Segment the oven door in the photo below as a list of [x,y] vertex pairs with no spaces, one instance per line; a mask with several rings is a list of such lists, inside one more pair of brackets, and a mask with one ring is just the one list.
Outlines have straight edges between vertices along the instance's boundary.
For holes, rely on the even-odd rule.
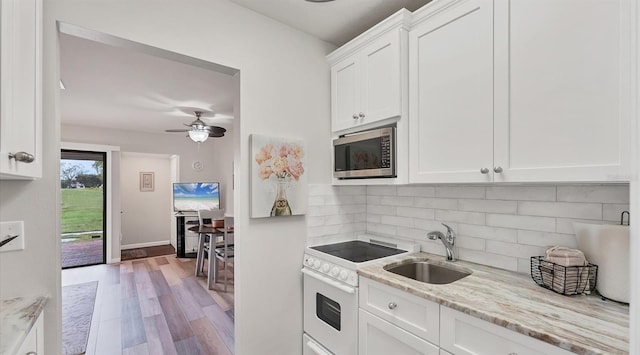
[[310,336],[335,355],[352,355],[357,353],[358,334],[357,313],[358,289],[339,282],[310,269],[304,267],[304,332]]

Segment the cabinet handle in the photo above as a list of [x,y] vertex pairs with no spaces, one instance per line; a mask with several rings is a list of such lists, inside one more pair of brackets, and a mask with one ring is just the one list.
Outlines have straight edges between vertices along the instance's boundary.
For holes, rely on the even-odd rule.
[[489,169],[485,167],[480,169],[481,174],[487,174],[489,173]]
[[357,114],[354,113],[352,116],[353,119],[356,120],[359,118]]
[[9,159],[14,159],[18,162],[30,163],[34,161],[35,157],[31,154],[24,152],[18,152],[14,154],[13,153],[9,153]]
[[358,116],[361,118],[364,118],[365,116],[366,115],[362,112],[360,112]]
[[398,305],[394,302],[390,302],[388,305],[388,308],[392,310],[396,308],[397,306]]
[[496,173],[501,173],[503,172],[503,168],[499,166],[495,167],[494,167],[493,171]]
[[37,355],[37,353],[32,351],[25,354],[26,355]]

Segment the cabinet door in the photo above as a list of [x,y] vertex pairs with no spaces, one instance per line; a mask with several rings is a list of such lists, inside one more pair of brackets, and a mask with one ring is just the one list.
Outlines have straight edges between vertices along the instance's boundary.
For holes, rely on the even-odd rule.
[[460,355],[487,355],[504,354],[533,355],[570,355],[570,352],[550,344],[479,319],[447,307],[441,306],[441,333],[440,346],[453,354]]
[[409,156],[410,182],[491,182],[492,172],[481,173],[482,168],[492,168],[493,156],[493,2],[489,0],[472,0],[466,1],[453,0],[438,2],[437,7],[428,8],[433,12],[409,32],[409,93],[410,121]]
[[390,354],[399,355],[439,355],[439,348],[436,346],[409,333],[361,309],[359,311],[359,355],[386,355]]
[[357,59],[357,55],[352,55],[335,65],[331,68],[332,126],[332,131],[337,131],[347,129],[358,125],[360,119],[358,115],[360,111],[360,83],[358,78],[359,74]]
[[519,0],[496,2],[496,113],[495,164],[503,168],[505,172],[495,175],[495,181],[593,181],[628,180],[625,166],[628,162],[630,111],[630,45],[629,2],[620,0]]
[[[41,112],[42,100],[42,0],[1,0],[0,23],[0,146],[0,179],[38,178],[42,176],[41,138],[42,124]],[[14,159],[8,159],[10,153],[27,152],[35,157],[34,162],[18,162]]]
[[358,114],[363,117],[359,120],[359,124],[366,124],[401,115],[401,89],[400,84],[401,80],[400,63],[401,59],[400,42],[400,36],[406,36],[406,31],[395,30],[388,33],[363,49],[360,57],[362,92]]

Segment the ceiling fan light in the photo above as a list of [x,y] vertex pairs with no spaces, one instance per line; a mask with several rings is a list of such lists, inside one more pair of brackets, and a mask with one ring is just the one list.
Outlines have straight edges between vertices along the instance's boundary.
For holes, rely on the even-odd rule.
[[205,141],[208,139],[209,135],[208,131],[204,130],[199,130],[193,129],[195,130],[190,130],[188,133],[189,137],[195,142],[200,143]]

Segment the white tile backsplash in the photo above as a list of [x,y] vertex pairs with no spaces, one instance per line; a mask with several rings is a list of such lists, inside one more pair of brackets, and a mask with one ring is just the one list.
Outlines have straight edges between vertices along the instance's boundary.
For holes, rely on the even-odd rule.
[[486,195],[487,199],[510,200],[543,201],[556,201],[556,186],[491,186],[487,188]]
[[602,204],[592,203],[577,203],[555,202],[542,202],[520,201],[518,204],[518,213],[522,215],[537,216],[559,217],[587,219],[594,219],[598,220],[602,219]]
[[430,198],[426,198],[416,197],[414,201],[415,207],[426,208],[442,209],[453,210],[458,210],[458,199]]
[[444,255],[444,248],[439,241],[431,241],[426,238],[427,232],[435,230],[446,231],[441,222],[449,224],[456,232],[458,237],[456,247],[460,259],[524,273],[530,272],[530,256],[542,255],[547,246],[558,245],[577,247],[572,222],[601,223],[619,223],[620,213],[629,209],[629,186],[625,184],[539,184],[534,185],[486,186],[464,185],[459,186],[443,185],[372,186],[367,187],[318,185],[310,186],[309,209],[307,220],[309,246],[347,239],[364,232],[391,236],[416,242],[427,252]]
[[408,196],[429,197],[435,197],[435,187],[427,186],[397,186],[397,196]]
[[517,201],[492,200],[480,199],[462,199],[458,201],[458,206],[461,211],[465,211],[486,212],[494,213],[513,214],[517,213],[518,205]]
[[439,186],[435,188],[435,197],[454,198],[465,198],[480,199],[484,199],[486,194],[486,188],[482,186]]
[[435,210],[426,208],[406,207],[397,207],[396,213],[399,216],[415,218],[426,219],[431,219],[431,220],[435,219]]
[[572,185],[568,186],[557,186],[557,201],[576,202],[614,203],[623,204],[628,204],[630,199],[628,185]]
[[556,219],[548,217],[527,216],[500,214],[488,214],[486,220],[486,224],[490,226],[504,227],[508,228],[532,230],[554,232],[556,227]]

